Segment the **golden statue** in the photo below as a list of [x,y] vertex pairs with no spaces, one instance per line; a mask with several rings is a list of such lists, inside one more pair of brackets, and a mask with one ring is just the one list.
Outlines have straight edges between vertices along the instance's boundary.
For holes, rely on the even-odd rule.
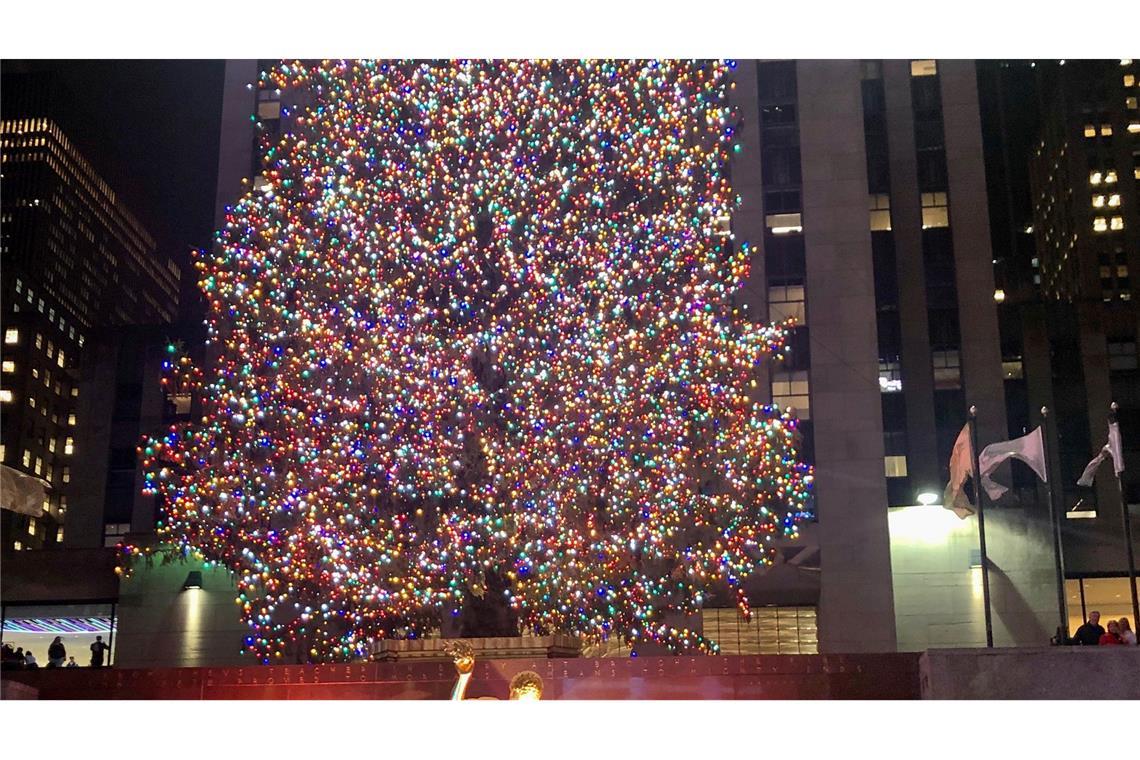
[[[446,644],[443,651],[453,658],[458,677],[451,696],[452,701],[464,700],[468,683],[472,676],[475,660],[473,647],[466,641],[459,640]],[[540,676],[532,671],[522,671],[511,679],[509,699],[523,701],[537,701],[541,699],[543,690],[543,682]],[[485,699],[497,699],[492,696]]]

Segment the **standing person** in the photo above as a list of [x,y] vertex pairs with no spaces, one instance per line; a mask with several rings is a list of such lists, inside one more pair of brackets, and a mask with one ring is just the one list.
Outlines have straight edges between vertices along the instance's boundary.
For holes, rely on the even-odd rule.
[[1129,646],[1137,646],[1137,638],[1136,634],[1131,628],[1128,618],[1122,617],[1118,622],[1120,638],[1123,644]]
[[1089,616],[1088,621],[1077,629],[1073,640],[1077,645],[1094,646],[1100,644],[1100,639],[1105,633],[1105,629],[1099,625],[1100,614],[1099,611],[1092,611]]
[[1122,645],[1123,643],[1119,634],[1119,626],[1117,620],[1110,620],[1108,624],[1108,630],[1100,638],[1099,645],[1103,646]]
[[103,667],[104,653],[109,650],[109,646],[103,642],[101,636],[97,636],[95,642],[89,647],[92,653],[91,658],[91,667],[96,668]]
[[25,667],[30,669],[34,668],[38,668],[39,666],[31,650],[28,650],[25,654]]
[[56,636],[52,643],[48,647],[48,667],[62,667],[66,659],[66,650],[60,636]]

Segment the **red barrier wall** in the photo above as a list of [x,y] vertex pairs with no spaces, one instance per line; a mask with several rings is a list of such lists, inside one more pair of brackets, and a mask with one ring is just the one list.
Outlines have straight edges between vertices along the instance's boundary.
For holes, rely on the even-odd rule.
[[[536,659],[489,660],[477,662],[466,696],[507,698],[511,678],[520,671],[533,670],[543,678],[545,699],[919,699],[918,653],[884,654]],[[46,669],[4,672],[4,680],[22,683],[36,690],[40,699],[447,699],[455,682],[454,666],[449,662],[371,663],[309,666],[305,665],[167,669]]]

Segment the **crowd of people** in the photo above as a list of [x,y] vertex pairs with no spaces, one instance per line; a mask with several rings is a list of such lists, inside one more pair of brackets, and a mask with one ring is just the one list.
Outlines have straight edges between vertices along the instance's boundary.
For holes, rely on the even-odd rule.
[[1118,645],[1131,646],[1137,646],[1137,635],[1132,629],[1128,618],[1123,617],[1118,620],[1108,620],[1107,628],[1100,626],[1100,615],[1099,611],[1092,611],[1089,616],[1088,621],[1078,628],[1071,642],[1075,645],[1094,646],[1114,646]]
[[[40,665],[31,649],[26,651],[21,647],[14,648],[9,644],[4,644],[0,653],[0,665],[5,670],[14,670],[37,669]],[[80,667],[73,656],[69,656],[61,637],[57,635],[48,647],[46,668],[69,668]],[[105,653],[111,648],[102,640],[102,636],[96,636],[96,640],[89,647],[91,652],[90,667],[99,668],[104,666]]]

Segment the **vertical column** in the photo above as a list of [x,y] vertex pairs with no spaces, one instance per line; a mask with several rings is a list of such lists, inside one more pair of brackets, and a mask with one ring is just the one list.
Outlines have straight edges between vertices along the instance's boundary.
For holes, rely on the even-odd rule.
[[253,158],[252,123],[249,118],[254,112],[256,104],[256,89],[247,88],[247,84],[256,85],[258,78],[257,60],[232,60],[225,63],[225,70],[219,146],[218,170],[214,222],[216,228],[220,227],[225,214],[224,210],[227,205],[233,205],[242,194],[241,179],[249,176]]
[[872,250],[869,225],[859,64],[855,61],[800,61],[797,66],[800,142],[803,158],[803,194],[811,368],[811,402],[815,431],[821,582],[819,613],[820,650],[824,652],[893,651],[896,645],[884,470]]
[[883,61],[882,67],[886,102],[891,188],[892,227],[896,250],[901,331],[901,369],[907,421],[908,469],[912,482],[921,488],[941,486],[939,473],[941,465],[938,460],[931,356],[921,230],[921,215],[909,65],[909,61]]

